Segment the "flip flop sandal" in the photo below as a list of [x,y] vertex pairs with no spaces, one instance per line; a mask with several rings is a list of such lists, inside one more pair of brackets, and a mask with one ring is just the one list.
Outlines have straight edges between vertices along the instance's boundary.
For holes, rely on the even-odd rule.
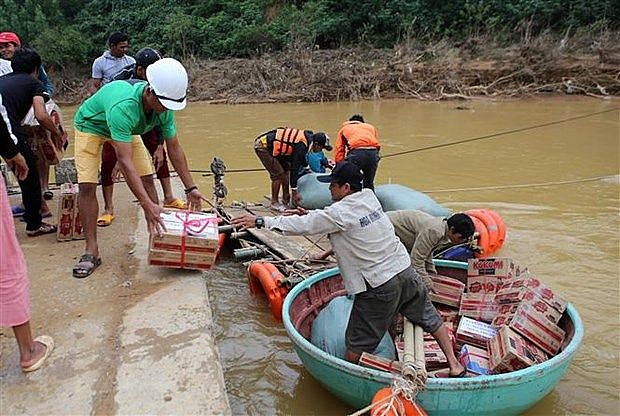
[[179,199],[175,199],[171,201],[163,204],[163,207],[167,208],[182,209],[180,210],[186,209],[187,206],[186,203]]
[[27,236],[32,237],[34,237],[46,234],[56,233],[57,231],[57,227],[58,226],[45,223],[42,223],[40,227],[38,229],[34,230],[27,230],[26,232]]
[[101,258],[95,258],[94,254],[86,253],[81,256],[79,261],[73,269],[73,277],[78,278],[85,278],[92,274],[101,264],[102,262]]
[[40,368],[49,356],[54,348],[54,342],[52,338],[45,335],[34,338],[34,342],[38,342],[44,345],[46,349],[43,357],[42,357],[36,362],[30,366],[26,367],[22,367],[22,372],[32,372]]
[[51,200],[53,197],[53,192],[48,190],[44,192],[43,193],[42,195],[45,200]]
[[111,224],[115,217],[114,215],[110,214],[102,214],[97,220],[97,226],[103,227],[108,226]]

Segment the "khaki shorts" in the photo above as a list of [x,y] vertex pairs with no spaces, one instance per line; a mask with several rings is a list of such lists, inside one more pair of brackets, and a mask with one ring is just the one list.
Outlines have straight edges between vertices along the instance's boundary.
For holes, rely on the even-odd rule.
[[259,137],[257,140],[256,138],[254,149],[258,157],[265,168],[268,172],[272,181],[280,179],[286,179],[288,172],[282,165],[278,159],[271,155],[271,154],[263,144]]
[[[108,138],[90,133],[82,132],[76,129],[75,132],[75,160],[78,178],[78,183],[98,183],[99,171],[101,160],[102,148],[105,141],[112,141]],[[132,136],[132,159],[136,170],[139,176],[153,175],[154,169],[151,158],[140,137],[141,136]]]

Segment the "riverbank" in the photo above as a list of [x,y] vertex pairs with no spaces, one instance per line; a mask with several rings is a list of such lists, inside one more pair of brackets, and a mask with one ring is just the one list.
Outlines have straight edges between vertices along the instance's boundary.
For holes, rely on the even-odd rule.
[[[42,368],[28,375],[21,373],[16,342],[10,328],[0,329],[0,414],[12,415],[27,414],[231,414],[218,352],[214,339],[212,314],[204,278],[201,273],[151,267],[146,264],[148,236],[143,215],[125,183],[115,185],[116,220],[108,227],[98,229],[103,264],[87,279],[76,279],[71,276],[71,270],[83,248],[84,241],[57,242],[54,234],[31,238],[25,235],[24,224],[16,220],[18,237],[28,263],[33,331],[35,335],[46,334],[54,338],[56,347]],[[57,218],[51,218],[49,223],[56,223]]]
[[[545,94],[570,94],[600,97],[620,95],[620,36],[616,33],[609,33],[604,36],[557,39],[541,37],[508,47],[499,47],[482,38],[455,45],[443,41],[424,46],[404,44],[392,49],[350,49],[320,50],[300,47],[247,59],[203,60],[192,57],[180,58],[187,67],[190,75],[189,100],[217,103],[306,102],[373,100],[391,98],[408,98],[424,100],[465,99],[473,97],[524,97]],[[90,75],[89,68],[82,68],[52,73],[56,87],[56,101],[65,104],[78,103],[89,95],[85,83]]]

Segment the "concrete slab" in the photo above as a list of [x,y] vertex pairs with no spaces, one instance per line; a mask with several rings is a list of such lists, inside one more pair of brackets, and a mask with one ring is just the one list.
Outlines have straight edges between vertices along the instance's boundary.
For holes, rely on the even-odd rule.
[[146,245],[148,240],[143,215],[125,184],[115,186],[116,220],[108,227],[98,229],[103,264],[93,275],[85,279],[74,279],[70,272],[83,249],[83,241],[56,242],[54,235],[26,238],[23,223],[16,221],[18,235],[28,263],[31,286],[32,324],[34,335],[47,334],[55,338],[56,348],[44,366],[36,372],[26,375],[21,372],[16,344],[11,328],[0,329],[0,415],[43,414],[65,415],[108,414],[230,414],[219,356],[211,329],[213,325],[206,286],[200,273],[150,267],[146,265]]

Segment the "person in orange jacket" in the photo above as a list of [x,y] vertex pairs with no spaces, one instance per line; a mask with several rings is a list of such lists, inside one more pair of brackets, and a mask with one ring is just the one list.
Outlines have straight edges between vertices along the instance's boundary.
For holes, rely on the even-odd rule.
[[371,124],[365,122],[362,114],[355,114],[348,121],[344,123],[339,131],[335,145],[335,162],[338,163],[343,160],[347,160],[356,164],[363,171],[363,187],[374,190],[374,179],[380,158],[379,153],[380,145],[376,128]]

